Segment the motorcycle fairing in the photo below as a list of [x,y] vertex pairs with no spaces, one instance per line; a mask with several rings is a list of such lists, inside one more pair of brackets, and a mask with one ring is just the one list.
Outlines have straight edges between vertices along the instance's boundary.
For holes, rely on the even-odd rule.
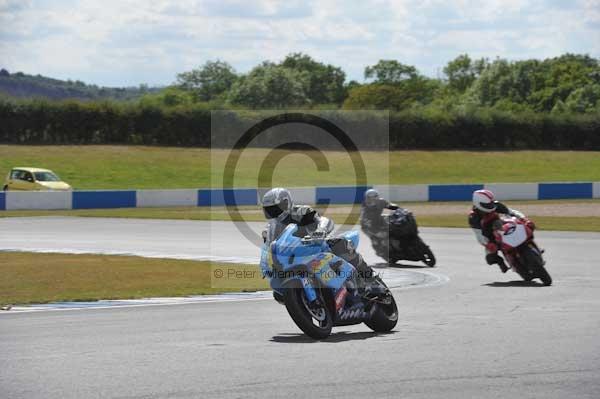
[[[331,288],[335,296],[343,287],[345,282],[354,275],[354,267],[343,259],[333,254],[325,240],[307,244],[299,237],[295,235],[299,228],[294,224],[290,224],[276,240],[262,246],[260,266],[264,277],[269,277],[271,288],[281,294],[282,288],[292,279],[297,279],[301,281],[308,299],[313,300],[317,298],[316,289],[311,281],[306,274],[312,275],[326,287]],[[358,245],[358,232],[348,232],[343,237]]]
[[511,247],[511,248],[515,248],[522,244],[528,239],[528,235],[525,226],[522,224],[518,224],[513,221],[508,221],[503,225],[502,234],[502,243]]

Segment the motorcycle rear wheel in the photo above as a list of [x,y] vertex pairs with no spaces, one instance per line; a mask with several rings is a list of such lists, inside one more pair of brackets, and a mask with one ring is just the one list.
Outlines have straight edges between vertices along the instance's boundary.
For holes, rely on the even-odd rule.
[[304,289],[300,281],[294,280],[284,289],[284,302],[287,310],[290,316],[297,326],[307,335],[315,339],[324,339],[330,335],[333,325],[333,320],[331,312],[325,304],[310,307],[312,306],[308,302]]
[[416,241],[416,247],[422,262],[426,264],[426,265],[430,267],[434,267],[436,263],[436,259],[435,256],[428,245],[419,237],[417,237]]

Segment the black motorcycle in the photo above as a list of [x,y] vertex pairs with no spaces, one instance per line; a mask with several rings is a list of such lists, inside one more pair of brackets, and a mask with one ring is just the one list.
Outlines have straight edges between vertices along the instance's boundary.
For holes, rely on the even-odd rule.
[[369,234],[374,249],[377,255],[381,257],[391,264],[394,264],[400,260],[421,261],[430,267],[434,267],[436,263],[435,256],[431,250],[418,235],[418,227],[412,212],[405,209],[399,208],[392,213],[383,217],[388,228],[388,232],[384,231],[376,234]]

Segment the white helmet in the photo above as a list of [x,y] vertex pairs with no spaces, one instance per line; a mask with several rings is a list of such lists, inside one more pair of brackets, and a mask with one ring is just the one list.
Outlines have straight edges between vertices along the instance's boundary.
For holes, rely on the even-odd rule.
[[367,207],[371,207],[376,205],[379,198],[379,194],[377,190],[373,189],[370,189],[365,192],[364,196],[364,200],[365,204]]
[[472,200],[473,202],[473,206],[477,209],[485,213],[489,213],[496,210],[497,204],[494,200],[494,194],[488,190],[483,189],[479,190],[473,192],[473,196]]
[[281,221],[289,215],[293,205],[291,194],[287,189],[281,188],[273,188],[264,194],[262,201],[262,203],[264,214],[267,219],[272,219],[276,218]]

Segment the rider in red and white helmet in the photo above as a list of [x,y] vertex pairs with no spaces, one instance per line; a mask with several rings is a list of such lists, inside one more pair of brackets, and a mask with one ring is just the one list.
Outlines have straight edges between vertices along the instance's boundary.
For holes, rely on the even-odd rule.
[[504,214],[524,219],[524,215],[519,211],[511,209],[494,199],[494,194],[489,190],[482,189],[474,191],[472,199],[473,206],[468,218],[469,224],[474,231],[478,242],[486,247],[486,260],[489,265],[498,264],[504,274],[508,269],[502,257],[497,254],[498,248],[493,235],[493,222],[499,219],[499,214]]

